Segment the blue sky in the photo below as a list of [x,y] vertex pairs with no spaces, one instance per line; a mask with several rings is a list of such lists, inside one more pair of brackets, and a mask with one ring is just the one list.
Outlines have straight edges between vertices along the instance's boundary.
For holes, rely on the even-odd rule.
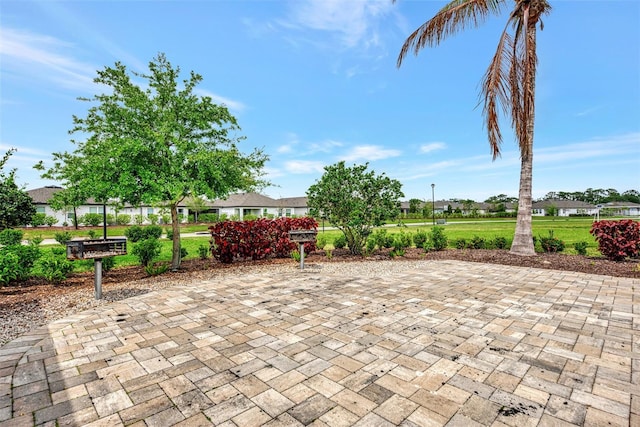
[[[344,160],[350,165],[369,162],[370,169],[401,181],[406,198],[431,199],[431,183],[435,183],[436,199],[469,198],[479,201],[497,193],[517,197],[520,158],[507,120],[503,122],[504,140],[502,157],[492,162],[478,100],[478,86],[494,52],[506,16],[490,18],[485,24],[452,37],[439,46],[408,57],[400,70],[394,65],[400,48],[407,35],[446,4],[440,1],[309,0],[273,1],[55,1],[1,0],[0,11],[0,154],[12,146],[18,150],[8,165],[17,168],[18,182],[28,189],[55,183],[41,179],[32,166],[40,160],[48,161],[52,152],[74,150],[67,131],[72,127],[72,115],[84,115],[89,105],[75,98],[103,92],[92,80],[96,71],[120,61],[136,72],[146,71],[148,62],[161,51],[185,73],[192,70],[205,77],[199,92],[227,105],[239,122],[246,140],[240,146],[247,152],[258,146],[270,156],[267,178],[274,184],[262,192],[274,198],[300,196],[322,175],[323,167]],[[640,1],[550,1],[554,8],[538,38],[539,67],[538,72],[533,194],[536,199],[551,191],[580,191],[590,188],[640,189]]]

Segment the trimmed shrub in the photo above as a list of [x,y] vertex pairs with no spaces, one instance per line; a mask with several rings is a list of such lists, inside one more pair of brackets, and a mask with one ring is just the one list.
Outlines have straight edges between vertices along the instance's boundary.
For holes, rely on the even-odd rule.
[[143,227],[136,225],[134,225],[126,229],[124,233],[128,240],[134,243],[143,240],[150,238],[160,239],[162,233],[162,227],[155,225],[151,225]]
[[58,219],[56,217],[47,215],[44,220],[44,223],[48,226],[50,227],[54,225],[58,222]]
[[169,267],[169,263],[154,263],[147,265],[144,269],[148,276],[154,276],[166,273],[168,271]]
[[428,242],[428,233],[429,232],[418,229],[414,235],[413,236],[413,242],[417,248],[424,248],[425,246]]
[[333,245],[335,248],[340,249],[345,248],[347,244],[346,236],[343,234],[341,234],[334,240]]
[[610,260],[619,261],[623,260],[627,257],[638,257],[640,250],[640,222],[629,219],[619,221],[605,220],[594,222],[590,231],[598,243],[598,248],[601,253]]
[[207,259],[209,255],[210,249],[210,247],[206,245],[202,244],[198,246],[198,254],[200,259],[203,260]]
[[467,246],[467,242],[465,238],[459,238],[454,241],[454,246],[458,249],[465,249]]
[[102,259],[102,268],[103,272],[107,272],[111,270],[115,267],[115,257],[106,257]]
[[375,243],[379,249],[385,248],[389,248],[393,247],[394,241],[394,237],[385,229],[381,229],[375,231],[369,236]]
[[127,225],[131,223],[131,215],[125,214],[118,214],[116,218],[116,224],[119,225]]
[[486,247],[486,240],[482,237],[476,235],[474,236],[473,236],[469,243],[469,247],[473,249],[485,249]]
[[103,220],[103,216],[102,214],[94,213],[87,213],[78,218],[78,222],[86,226],[97,226],[101,224]]
[[508,245],[508,239],[504,237],[498,236],[493,239],[492,244],[494,248],[504,250],[502,249],[507,249]]
[[117,220],[114,214],[110,213],[109,212],[106,216],[107,225],[112,226],[116,224]]
[[577,254],[582,256],[586,256],[587,252],[588,243],[583,241],[580,241],[573,244],[575,250]]
[[448,240],[445,234],[443,227],[436,227],[438,226],[432,228],[432,231],[430,237],[431,244],[431,248],[436,251],[441,251],[446,249],[448,244]]
[[540,236],[539,238],[541,246],[544,252],[550,253],[554,253],[561,252],[565,249],[565,243],[561,240],[555,237],[553,230],[549,230],[549,233],[547,237]]
[[62,231],[64,232],[56,232],[54,235],[55,240],[59,243],[64,246],[72,239],[72,237],[71,233],[67,231]]
[[41,226],[45,224],[46,215],[43,213],[35,213],[32,217],[30,223],[33,227],[36,227]]
[[8,228],[0,231],[0,245],[7,246],[16,245],[20,245],[22,241],[24,234],[23,230],[15,229],[10,229]]
[[405,250],[410,247],[411,247],[412,243],[412,238],[411,234],[401,232],[395,234],[393,238],[393,250],[397,253]]
[[316,240],[316,247],[319,249],[324,249],[324,248],[327,244],[327,236],[324,234],[318,234]]
[[148,214],[147,216],[147,220],[153,225],[157,225],[159,221],[159,216],[156,214]]
[[138,243],[133,246],[132,253],[138,260],[142,266],[146,267],[156,258],[160,255],[161,249],[161,244],[157,239],[153,238],[148,238],[138,242]]

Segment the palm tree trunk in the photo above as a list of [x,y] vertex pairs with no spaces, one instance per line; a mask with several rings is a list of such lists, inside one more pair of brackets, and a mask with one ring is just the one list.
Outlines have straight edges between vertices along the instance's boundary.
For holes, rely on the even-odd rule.
[[528,24],[527,30],[529,61],[530,72],[528,76],[529,80],[525,86],[524,93],[524,109],[526,117],[526,141],[520,145],[521,163],[517,220],[513,242],[510,251],[513,255],[530,256],[535,255],[532,230],[532,187],[533,165],[533,147],[535,112],[535,89],[536,63],[536,21]]

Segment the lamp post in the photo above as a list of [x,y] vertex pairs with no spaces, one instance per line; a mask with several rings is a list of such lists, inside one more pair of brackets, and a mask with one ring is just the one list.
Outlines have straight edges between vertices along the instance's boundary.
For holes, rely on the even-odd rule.
[[435,227],[435,198],[434,194],[435,184],[433,183],[431,184],[432,192],[432,216],[433,224]]

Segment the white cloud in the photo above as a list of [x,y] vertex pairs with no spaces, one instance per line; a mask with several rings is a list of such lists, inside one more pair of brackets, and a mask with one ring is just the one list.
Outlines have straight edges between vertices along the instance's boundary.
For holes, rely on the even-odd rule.
[[446,144],[442,142],[430,142],[432,143],[427,143],[420,146],[420,152],[425,154],[431,152],[444,149],[446,148]]
[[396,157],[401,155],[401,151],[392,149],[385,149],[384,147],[377,145],[364,145],[360,146],[352,147],[351,151],[341,157],[341,159],[346,161],[367,160],[380,160],[392,157]]
[[237,112],[241,112],[246,109],[246,105],[239,101],[238,101],[218,95],[205,89],[198,88],[193,91],[202,96],[210,97],[214,103],[225,105],[229,110]]
[[0,31],[0,57],[2,57],[2,72],[10,71],[36,82],[53,81],[68,89],[76,89],[81,88],[87,90],[95,86],[93,82],[96,67],[80,62],[73,58],[57,52],[70,49],[71,45],[52,37],[31,32],[2,27]]
[[317,161],[292,160],[285,163],[285,168],[288,173],[297,174],[304,174],[311,173],[324,172],[324,165],[321,161]]
[[0,142],[0,151],[5,152],[11,149],[15,149],[17,151],[12,155],[15,156],[21,154],[27,154],[37,156],[50,156],[50,153],[39,149],[35,148],[20,146],[16,146],[3,143]]

